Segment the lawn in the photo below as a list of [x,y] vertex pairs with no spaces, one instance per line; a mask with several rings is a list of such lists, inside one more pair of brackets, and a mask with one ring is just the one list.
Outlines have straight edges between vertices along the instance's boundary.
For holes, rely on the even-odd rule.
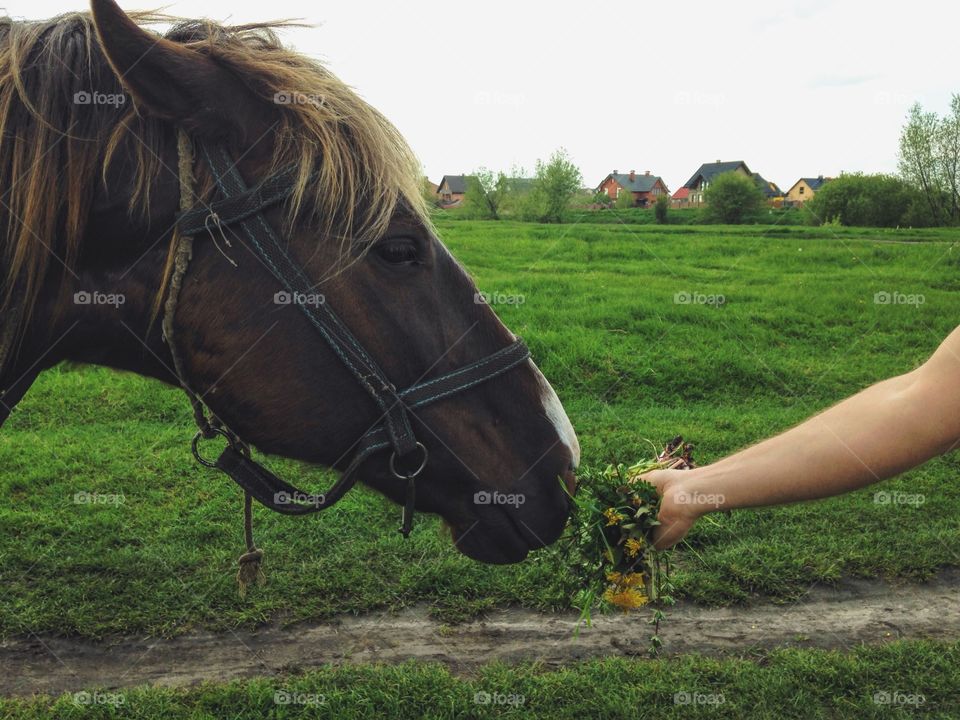
[[[615,223],[553,226],[440,220],[441,234],[491,296],[512,295],[517,302],[495,306],[507,323],[528,342],[538,363],[556,387],[580,436],[586,464],[645,456],[648,440],[663,442],[679,432],[697,444],[699,460],[706,462],[776,432],[879,379],[916,367],[960,320],[960,254],[951,231],[881,232],[801,227],[662,227]],[[180,393],[155,382],[100,369],[60,367],[44,374],[0,434],[0,637],[47,632],[98,638],[111,633],[175,634],[192,628],[219,629],[271,620],[293,621],[425,602],[450,621],[510,602],[542,609],[568,608],[573,587],[561,553],[543,550],[521,565],[493,569],[457,555],[432,519],[421,518],[409,542],[396,533],[399,509],[363,490],[318,517],[294,519],[258,512],[258,541],[267,551],[268,584],[240,600],[234,583],[235,561],[242,547],[240,494],[227,479],[198,467],[189,454],[190,411]],[[960,462],[952,455],[873,489],[815,504],[710,517],[676,553],[678,594],[707,604],[748,602],[760,595],[791,600],[815,583],[850,575],[918,580],[960,560]],[[874,492],[897,489],[924,495],[922,506],[877,504]],[[273,460],[283,472],[319,488],[330,480],[323,472]],[[76,502],[78,492],[114,496],[110,504]],[[923,304],[876,303],[877,292],[896,300],[922,295]],[[262,692],[256,685],[223,693]]]
[[68,720],[72,718],[188,718],[202,720],[311,717],[341,720],[368,718],[455,720],[501,717],[565,720],[657,718],[755,718],[775,720],[798,718],[955,718],[960,699],[960,646],[920,642],[855,649],[848,653],[785,649],[755,660],[713,659],[691,656],[674,660],[644,661],[613,659],[583,663],[552,672],[534,664],[515,667],[491,664],[470,678],[453,676],[446,668],[429,664],[327,668],[292,677],[263,679],[179,690],[157,688],[119,691],[94,691],[21,701],[0,701],[0,716],[13,720]]

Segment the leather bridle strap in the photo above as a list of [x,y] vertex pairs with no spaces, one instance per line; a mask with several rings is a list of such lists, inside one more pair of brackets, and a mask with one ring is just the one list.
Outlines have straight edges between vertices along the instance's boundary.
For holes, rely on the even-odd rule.
[[[363,436],[359,442],[352,461],[332,488],[324,495],[313,495],[285,482],[254,462],[239,449],[229,446],[214,464],[264,505],[280,514],[295,515],[311,514],[332,506],[357,482],[356,473],[362,463],[373,454],[390,447],[390,441],[384,426],[377,426]],[[529,359],[529,351],[521,340],[489,357],[458,370],[447,375],[417,385],[399,394],[409,409],[419,408],[475,386],[504,373]],[[403,518],[412,517],[412,512],[408,510]],[[407,476],[408,488],[411,477]]]
[[[396,478],[407,481],[402,533],[410,534],[415,501],[415,479],[427,464],[427,449],[417,441],[409,420],[409,412],[469,389],[505,373],[530,359],[529,348],[520,339],[487,357],[399,392],[367,351],[326,302],[318,303],[296,303],[309,321],[380,409],[380,418],[357,443],[350,462],[336,483],[324,495],[311,495],[277,477],[250,457],[248,446],[223,426],[203,425],[194,440],[194,454],[201,463],[224,472],[260,503],[281,514],[302,515],[318,512],[333,505],[356,484],[359,467],[373,455],[392,448],[389,468]],[[226,227],[239,227],[239,239],[254,253],[286,292],[295,297],[309,294],[314,287],[299,264],[293,259],[262,213],[292,194],[295,174],[289,169],[249,189],[225,148],[200,144],[200,149],[221,197],[210,205],[186,210],[179,215],[177,227],[181,236],[220,232]],[[228,446],[214,463],[205,460],[198,451],[199,440],[216,433],[228,439]],[[417,467],[411,471],[398,470],[395,463],[417,451],[421,452]]]
[[[344,364],[373,399],[383,414],[392,445],[398,455],[403,456],[415,450],[417,444],[404,407],[397,396],[395,388],[378,365],[330,307],[324,302],[315,304],[300,302],[296,304]],[[262,213],[266,206],[250,206],[247,212],[240,213],[234,222],[218,216],[216,224],[225,228],[231,221],[239,226],[250,248],[261,260],[286,291],[294,297],[309,294],[314,287],[301,268],[289,255]],[[224,197],[242,196],[249,191],[234,162],[224,147],[201,144],[201,151],[217,186]],[[257,193],[249,197],[252,203],[257,197]]]

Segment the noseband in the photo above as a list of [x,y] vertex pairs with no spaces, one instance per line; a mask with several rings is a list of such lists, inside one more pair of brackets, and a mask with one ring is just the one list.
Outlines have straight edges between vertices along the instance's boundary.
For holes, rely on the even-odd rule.
[[[248,547],[252,546],[249,533],[250,496],[269,508],[285,515],[306,515],[331,507],[355,485],[359,468],[370,456],[390,450],[389,459],[383,458],[395,478],[406,485],[401,533],[408,537],[412,527],[416,491],[415,480],[429,463],[427,448],[418,441],[410,422],[412,411],[469,389],[509,371],[531,357],[528,348],[520,339],[483,359],[399,391],[328,303],[294,303],[376,405],[379,415],[371,420],[370,429],[353,445],[351,461],[334,485],[324,495],[311,495],[284,481],[252,459],[248,445],[214,416],[206,412],[201,397],[188,386],[183,361],[174,341],[177,302],[192,252],[193,238],[218,233],[225,239],[222,228],[232,228],[234,237],[264,266],[282,290],[294,298],[310,293],[315,286],[291,255],[263,214],[265,210],[282,202],[294,191],[295,170],[287,169],[249,189],[226,148],[198,141],[199,151],[214,181],[218,198],[209,204],[195,202],[193,186],[193,144],[183,132],[178,133],[181,197],[181,210],[177,222],[178,235],[174,267],[167,295],[163,328],[179,381],[191,400],[200,429],[193,440],[193,452],[200,463],[228,474],[247,493]],[[214,463],[202,458],[199,447],[201,441],[218,435],[227,439],[228,445]],[[406,472],[400,465],[414,468]]]

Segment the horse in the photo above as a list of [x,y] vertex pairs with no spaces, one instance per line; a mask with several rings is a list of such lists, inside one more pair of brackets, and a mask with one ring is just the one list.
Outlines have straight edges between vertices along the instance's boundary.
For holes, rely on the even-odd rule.
[[[112,0],[92,0],[90,10],[41,21],[0,21],[0,425],[42,371],[66,360],[128,371],[187,389],[198,415],[199,439],[222,433],[235,449],[231,477],[262,502],[272,480],[250,457],[249,448],[348,473],[395,502],[442,517],[459,552],[484,563],[514,563],[559,538],[569,514],[581,447],[559,399],[522,344],[483,300],[474,281],[438,238],[423,197],[421,169],[408,145],[390,122],[320,63],[281,44],[278,32],[290,23],[221,24],[124,11]],[[149,29],[159,22],[170,26],[163,34]],[[264,236],[274,243],[261,253]]]

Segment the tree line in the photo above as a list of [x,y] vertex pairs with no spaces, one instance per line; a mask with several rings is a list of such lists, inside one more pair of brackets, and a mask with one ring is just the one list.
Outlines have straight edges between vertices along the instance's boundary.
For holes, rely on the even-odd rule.
[[[916,103],[910,108],[899,138],[898,171],[897,175],[847,173],[826,183],[804,207],[812,224],[834,223],[853,226],[882,227],[927,227],[960,225],[960,94],[953,94],[947,113],[940,116]],[[577,197],[582,195],[583,174],[561,147],[545,161],[537,160],[534,179],[523,180],[524,171],[515,169],[510,175],[481,168],[468,178],[464,202],[458,213],[465,217],[496,220],[506,216],[514,219],[544,222],[561,222]],[[766,205],[765,198],[751,178],[735,173],[727,173],[716,178],[705,191],[703,221],[726,223],[755,222],[761,220]],[[632,206],[633,194],[625,192],[616,200],[596,194],[591,202],[622,209]],[[666,223],[671,199],[661,195],[654,207],[655,222]],[[590,202],[589,196],[580,201]]]

